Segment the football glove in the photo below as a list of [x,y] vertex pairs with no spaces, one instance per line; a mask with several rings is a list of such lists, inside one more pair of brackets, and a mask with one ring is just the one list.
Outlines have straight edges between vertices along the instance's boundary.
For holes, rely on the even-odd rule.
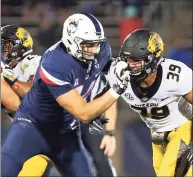
[[11,86],[17,81],[17,79],[14,75],[13,69],[11,68],[7,65],[5,65],[5,67],[2,72],[3,73],[1,73],[7,83]]
[[100,134],[104,131],[103,126],[105,124],[109,122],[109,119],[108,118],[104,118],[100,117],[101,118],[97,118],[93,120],[89,123],[89,133],[96,135]]
[[188,146],[188,152],[189,150],[187,157],[187,158],[189,162],[189,163],[193,164],[193,143],[190,143],[192,144]]
[[116,75],[112,78],[114,78],[113,81],[109,77],[110,82],[109,80],[110,84],[111,88],[113,88],[116,93],[120,95],[126,90],[128,85],[129,79],[129,71],[127,70],[128,66],[128,64],[126,62],[118,60],[120,59],[118,58],[115,60],[114,60],[108,74],[111,75]]

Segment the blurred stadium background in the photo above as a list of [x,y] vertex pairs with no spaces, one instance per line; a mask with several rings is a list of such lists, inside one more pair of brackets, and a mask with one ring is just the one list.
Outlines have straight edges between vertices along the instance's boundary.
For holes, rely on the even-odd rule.
[[[31,34],[35,42],[35,53],[41,55],[45,50],[61,38],[63,23],[68,16],[74,13],[85,12],[95,15],[104,26],[105,33],[112,47],[113,55],[114,57],[118,56],[120,45],[126,35],[135,29],[144,27],[158,32],[163,39],[165,46],[165,56],[170,57],[177,60],[181,60],[192,68],[192,0],[163,0],[99,0],[95,1],[91,0],[1,0],[1,26],[9,24],[18,24],[26,28]],[[118,112],[117,131],[116,135],[117,141],[117,149],[115,154],[113,157],[113,163],[117,170],[118,176],[128,176],[132,175],[141,176],[153,176],[154,172],[152,168],[151,151],[151,142],[149,134],[149,131],[136,113],[135,113],[125,104],[123,100],[119,100],[118,105]],[[2,141],[6,136],[7,129],[10,125],[10,121],[2,114]]]

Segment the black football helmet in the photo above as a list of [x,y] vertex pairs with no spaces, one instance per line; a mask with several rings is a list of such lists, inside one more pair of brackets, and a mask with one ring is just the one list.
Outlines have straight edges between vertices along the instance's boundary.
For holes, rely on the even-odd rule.
[[143,81],[146,77],[156,70],[158,66],[161,62],[162,60],[163,46],[164,46],[163,42],[161,38],[158,34],[147,29],[138,29],[140,30],[136,30],[127,36],[124,41],[121,47],[121,49],[119,55],[120,59],[126,61],[126,62],[130,61],[137,62],[141,62],[141,67],[138,68],[140,69],[135,70],[128,66],[128,70],[130,71],[130,75],[131,79],[134,79],[139,82]]
[[17,25],[7,25],[1,28],[1,50],[2,54],[5,58],[6,59],[6,63],[9,64],[12,60],[16,60],[20,61],[26,56],[30,54],[33,50],[33,42],[32,38],[28,32],[23,28]]

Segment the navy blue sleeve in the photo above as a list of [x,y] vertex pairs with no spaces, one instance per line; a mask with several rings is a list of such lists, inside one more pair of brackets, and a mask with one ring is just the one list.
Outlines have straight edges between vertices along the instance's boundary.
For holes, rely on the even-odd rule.
[[72,83],[69,70],[65,68],[64,68],[62,72],[60,71],[59,71],[52,66],[52,68],[42,64],[39,71],[40,77],[44,82],[47,86],[53,95],[55,99],[56,98],[61,95],[66,93],[75,88],[74,87],[72,84]]

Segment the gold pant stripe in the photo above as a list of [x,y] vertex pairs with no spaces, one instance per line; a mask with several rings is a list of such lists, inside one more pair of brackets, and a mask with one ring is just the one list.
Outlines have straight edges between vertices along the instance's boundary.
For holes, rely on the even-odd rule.
[[48,161],[43,158],[39,155],[37,155],[29,159],[24,163],[23,167],[18,176],[20,177],[23,176],[23,177],[30,176],[43,176],[44,173],[47,167],[48,163]]

